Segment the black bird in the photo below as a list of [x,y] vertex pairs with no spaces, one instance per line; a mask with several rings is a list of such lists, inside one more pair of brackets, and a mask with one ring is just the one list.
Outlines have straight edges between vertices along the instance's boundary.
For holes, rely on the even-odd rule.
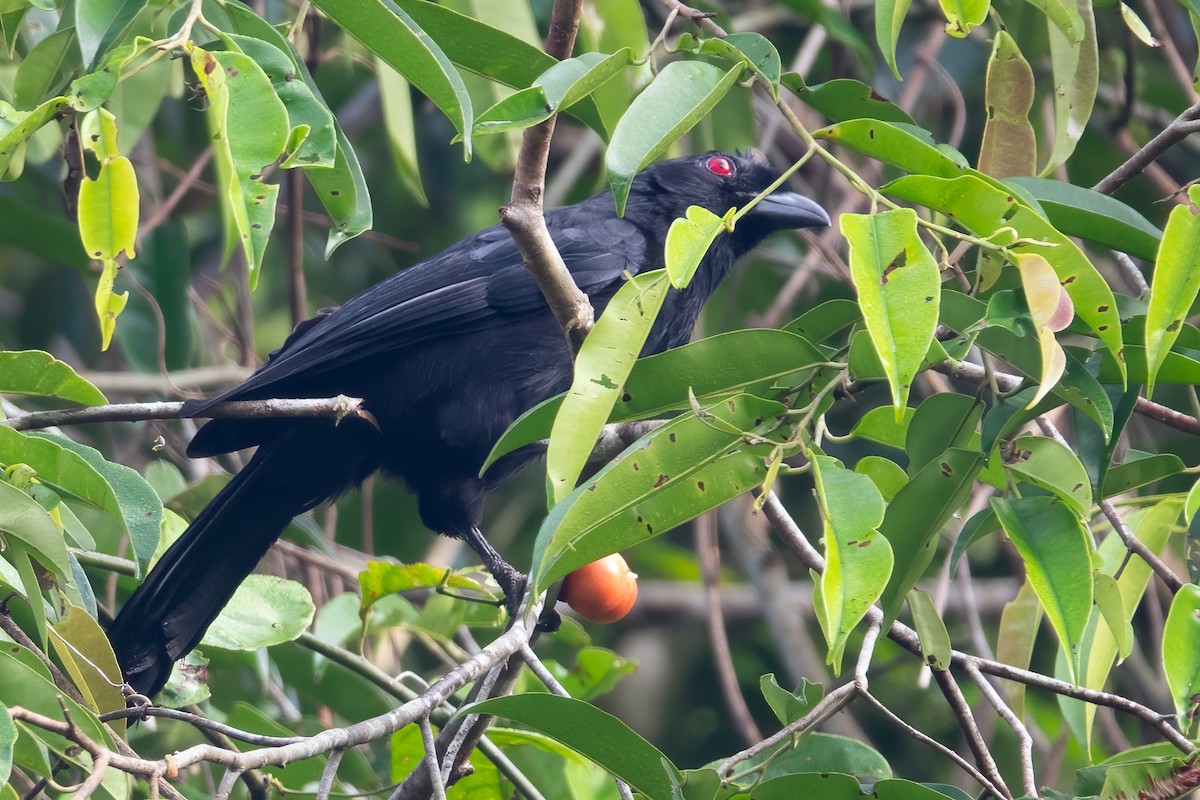
[[[293,517],[352,487],[377,470],[404,480],[418,496],[420,517],[431,530],[464,539],[481,557],[511,600],[522,591],[524,577],[504,561],[480,532],[483,496],[541,452],[532,446],[508,454],[479,478],[478,471],[495,440],[520,413],[571,385],[572,361],[563,336],[505,228],[497,225],[464,239],[442,253],[386,279],[336,309],[301,324],[255,373],[239,386],[189,409],[196,417],[220,400],[360,396],[379,426],[351,418],[338,425],[328,419],[218,419],[208,422],[191,441],[187,454],[197,458],[258,446],[251,460],[194,520],[126,603],[108,632],[128,683],[142,694],[155,694],[166,682],[173,662],[192,650],[230,597]],[[780,176],[759,158],[712,153],[658,163],[636,176],[623,218],[617,216],[610,191],[546,214],[548,228],[574,278],[599,313],[629,274],[663,267],[665,238],[671,222],[695,204],[718,214],[745,204]],[[670,292],[642,353],[655,353],[688,342],[701,307],[736,260],[776,230],[829,225],[829,216],[814,202],[783,187],[765,198],[729,232],[719,235],[687,290]]]

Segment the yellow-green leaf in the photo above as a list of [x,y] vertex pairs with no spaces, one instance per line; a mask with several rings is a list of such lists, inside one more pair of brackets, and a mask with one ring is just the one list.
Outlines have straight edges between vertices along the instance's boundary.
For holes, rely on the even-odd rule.
[[818,620],[829,646],[828,662],[839,673],[845,647],[851,632],[884,590],[893,568],[893,553],[889,543],[877,530],[884,518],[885,502],[869,477],[845,469],[837,460],[827,456],[815,455],[812,462],[814,479],[824,530],[826,565],[813,598]]
[[897,418],[906,405],[911,383],[928,351],[937,326],[940,300],[940,275],[936,261],[918,236],[916,212],[910,209],[896,209],[871,215],[843,214],[841,218],[842,231],[850,243],[850,269],[869,334],[889,382]]
[[1147,365],[1148,369],[1147,396],[1152,396],[1157,374],[1176,340],[1186,317],[1200,290],[1200,186],[1191,186],[1188,193],[1189,203],[1176,206],[1171,212],[1158,253],[1149,297],[1145,329]]

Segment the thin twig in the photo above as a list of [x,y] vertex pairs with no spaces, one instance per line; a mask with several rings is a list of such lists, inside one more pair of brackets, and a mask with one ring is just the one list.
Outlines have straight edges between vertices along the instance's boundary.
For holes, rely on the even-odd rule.
[[420,729],[425,756],[424,762],[431,783],[432,797],[436,800],[446,800],[446,795],[441,770],[439,770],[437,749],[432,727],[428,717],[423,717],[419,722]]
[[710,647],[719,687],[735,727],[747,747],[762,739],[762,735],[754,721],[740,688],[735,669],[720,602],[719,582],[720,572],[720,558],[716,532],[716,515],[710,511],[696,520],[694,524],[696,549],[700,565],[707,611],[706,615]]
[[338,749],[330,752],[315,793],[315,800],[328,800],[331,793],[338,769],[346,751]]
[[929,746],[954,763],[967,773],[989,793],[997,798],[1003,798],[1007,796],[972,764],[955,752],[907,722],[868,692],[863,691],[861,697],[896,726],[913,738]]
[[933,670],[933,676],[947,701],[965,736],[980,772],[986,775],[991,785],[998,789],[1007,800],[1011,800],[1012,794],[1005,783],[981,733],[968,703],[949,669]]
[[721,763],[717,768],[717,772],[723,779],[729,777],[733,769],[737,764],[754,757],[766,751],[795,734],[807,731],[843,708],[865,692],[854,682],[849,682],[837,688],[824,697],[808,714],[784,727],[778,732],[748,748],[733,755]]
[[1103,194],[1111,194],[1129,180],[1139,174],[1160,157],[1166,150],[1192,133],[1200,130],[1200,102],[1191,106],[1183,112],[1163,130],[1126,161],[1095,185],[1092,189]]
[[975,664],[967,664],[965,670],[979,688],[987,700],[1011,728],[1018,738],[1022,776],[1023,792],[1028,797],[1038,798],[1036,777],[1033,764],[1033,739],[1025,725],[1005,702],[990,682],[979,670]]

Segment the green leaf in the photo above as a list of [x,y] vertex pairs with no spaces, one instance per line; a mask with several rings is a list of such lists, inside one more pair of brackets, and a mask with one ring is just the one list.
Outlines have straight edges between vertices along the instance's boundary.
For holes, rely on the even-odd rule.
[[77,54],[73,46],[75,42],[74,27],[54,32],[37,43],[22,61],[12,86],[14,104],[18,109],[28,110],[50,97],[53,90],[61,87],[67,77],[65,72],[79,65]]
[[1192,730],[1200,692],[1200,586],[1189,583],[1180,588],[1173,600],[1163,631],[1162,645],[1163,663],[1168,685],[1175,704],[1179,726],[1184,731]]
[[1030,177],[1010,177],[1005,182],[1021,189],[1036,199],[1053,226],[1069,236],[1077,236],[1146,260],[1154,260],[1163,233],[1140,214],[1121,201],[1090,189],[1061,181]]
[[538,592],[575,568],[662,533],[761,484],[767,473],[763,461],[765,447],[746,447],[743,433],[762,438],[780,424],[783,405],[748,395],[738,395],[702,409],[702,417],[687,413],[648,433],[554,507],[539,531],[531,571]]
[[[554,65],[555,60],[536,46],[508,32],[427,0],[396,0],[395,4],[407,12],[432,40],[436,41],[450,60],[465,69],[515,89],[523,89],[532,85],[535,79]],[[571,113],[591,127],[604,138],[608,139],[608,130],[592,97],[587,97],[571,109]],[[620,45],[613,47],[598,48],[610,53],[620,49]],[[634,52],[642,52],[644,47],[633,47]]]
[[1092,506],[1091,482],[1083,465],[1072,449],[1049,437],[1026,434],[1016,439],[1004,453],[1005,468],[1035,485],[1050,491],[1064,501],[1081,516],[1086,515]]
[[390,0],[315,0],[315,5],[334,19],[348,32],[407,79],[438,106],[449,119],[463,138],[465,154],[469,159],[471,151],[472,104],[461,76],[437,43],[442,40],[432,38],[409,13]]
[[897,80],[903,80],[899,70],[896,58],[897,45],[903,23],[912,0],[881,0],[875,3],[875,27],[878,44],[886,62]]
[[147,6],[147,0],[87,0],[74,3],[74,22],[85,67],[92,67],[129,28],[143,8]]
[[648,87],[636,98],[619,121],[605,156],[606,172],[613,191],[618,213],[623,214],[630,187],[636,174],[709,112],[740,77],[744,67],[739,63],[727,71],[702,61],[675,61],[663,68]]
[[476,713],[491,714],[516,721],[542,732],[595,762],[651,800],[673,800],[673,787],[682,780],[679,771],[662,753],[615,717],[580,700],[543,693],[527,693],[495,698],[462,707],[458,713]]
[[910,425],[915,415],[917,409],[905,408],[903,418],[897,421],[891,409],[884,407],[875,407],[864,414],[851,431],[850,436],[876,442],[903,450]]
[[1145,46],[1153,48],[1159,47],[1160,43],[1146,24],[1128,4],[1121,2],[1119,6],[1121,16],[1127,27]]
[[102,161],[96,179],[84,176],[79,187],[78,216],[82,243],[89,256],[102,262],[103,270],[95,296],[95,305],[100,322],[103,349],[108,349],[115,326],[116,318],[127,303],[128,291],[118,295],[113,292],[113,286],[119,265],[117,259],[122,252],[129,258],[133,259],[139,219],[139,194],[136,173],[129,159],[116,153],[117,141],[115,118],[105,109],[101,108],[87,113],[80,126],[81,139]]
[[1157,260],[1149,297],[1145,331],[1148,368],[1146,397],[1152,396],[1157,374],[1175,342],[1181,327],[1200,289],[1200,187],[1194,185],[1188,192],[1190,203],[1178,205],[1172,210],[1167,223]]
[[698,39],[690,33],[682,33],[676,43],[676,49],[717,57],[744,64],[766,82],[774,99],[778,99],[778,91],[782,69],[781,58],[774,44],[761,34],[753,32],[730,33],[722,38],[712,38]]
[[265,72],[247,55],[228,51],[214,52],[192,47],[190,64],[204,88],[209,102],[208,116],[220,190],[222,212],[231,246],[240,246],[248,266],[251,289],[256,286],[267,242],[274,224],[278,185],[263,183],[262,172],[277,160],[287,146],[289,128],[287,112]]
[[918,635],[924,660],[927,666],[935,670],[941,671],[949,668],[952,656],[952,646],[945,624],[934,605],[932,598],[926,593],[918,589],[912,589],[908,595],[908,602]]
[[[626,380],[625,389],[607,421],[614,422],[660,417],[672,411],[689,409],[689,394],[704,402],[723,396],[768,386],[779,380],[786,384],[799,381],[788,376],[801,375],[813,364],[824,361],[825,356],[800,336],[772,329],[737,330],[714,336],[638,360]],[[501,456],[520,447],[547,438],[563,399],[561,395],[543,402],[519,417],[499,439],[481,469],[481,474]]]
[[983,173],[1000,178],[1016,175],[1032,175],[1036,170],[1036,138],[1028,116],[1033,103],[1035,89],[1032,69],[1021,53],[1015,39],[1006,30],[1000,30],[995,36],[993,49],[987,68],[985,99],[988,114],[983,133],[978,168]]
[[10,393],[59,398],[90,406],[105,404],[108,400],[95,386],[77,374],[71,366],[42,351],[30,350],[26,351],[0,351],[0,394]]
[[681,290],[687,286],[716,237],[731,228],[731,221],[737,208],[730,208],[722,218],[702,207],[693,205],[687,208],[685,218],[678,218],[673,221],[667,235],[665,247],[665,267],[672,287]]
[[644,344],[670,287],[666,271],[655,270],[635,276],[621,286],[587,336],[575,360],[574,379],[556,416],[547,451],[547,477],[551,504],[559,502],[573,490],[601,431],[621,393],[624,384]]
[[1051,93],[1055,110],[1053,147],[1041,172],[1049,176],[1071,156],[1092,115],[1098,88],[1099,64],[1093,4],[1090,0],[1043,0],[1036,3],[1047,14],[1049,21],[1048,30],[1054,87]]
[[1157,454],[1139,453],[1131,450],[1126,453],[1126,461],[1109,469],[1104,479],[1102,496],[1106,498],[1125,493],[1135,489],[1181,473],[1186,469],[1185,465],[1179,457],[1172,453]]
[[[125,708],[125,699],[120,687],[123,682],[121,670],[105,632],[96,620],[81,608],[70,605],[65,615],[50,627],[50,642],[59,660],[63,663],[75,686],[83,695],[91,708],[99,713],[117,711]],[[124,719],[114,720],[118,734],[123,734],[125,729]]]
[[1134,641],[1134,632],[1125,611],[1119,585],[1112,575],[1097,570],[1094,574],[1094,593],[1097,609],[1116,645],[1118,658],[1118,664],[1131,654]]
[[991,503],[1005,531],[1024,561],[1029,579],[1058,636],[1064,650],[1068,654],[1072,680],[1077,680],[1081,672],[1081,644],[1093,604],[1093,589],[1090,540],[1080,520],[1068,506],[1055,498],[1043,497],[1028,497],[1011,500],[993,498]]
[[937,263],[918,237],[916,212],[910,209],[897,209],[869,215],[841,214],[841,228],[850,244],[850,269],[868,331],[888,379],[897,416],[906,405],[911,384],[928,350],[937,326],[940,291],[940,275]]
[[7,785],[13,765],[13,753],[18,734],[17,728],[7,708],[0,702],[0,785]]
[[991,4],[989,0],[938,0],[947,19],[946,32],[952,36],[959,38],[964,38],[976,27],[982,24],[986,19]]
[[[1128,558],[1128,551],[1119,536],[1110,534],[1101,543],[1097,551],[1098,570],[1104,575],[1114,576],[1119,591],[1127,643],[1132,644],[1133,635],[1130,624],[1154,573],[1146,562],[1139,558]],[[1119,639],[1110,628],[1119,622],[1106,613],[1109,624],[1094,624],[1089,626],[1085,648],[1083,686],[1101,691],[1106,685],[1114,665],[1123,652]],[[1125,516],[1125,522],[1133,533],[1152,553],[1161,554],[1171,538],[1181,506],[1177,498],[1139,509]],[[1068,721],[1077,714],[1078,724],[1072,723],[1081,739],[1089,737],[1096,706],[1078,701],[1069,701],[1063,704],[1068,710]],[[1106,605],[1115,605],[1112,599],[1106,599]],[[1097,605],[1101,603],[1101,594],[1097,592]]]
[[[326,259],[343,243],[371,228],[373,217],[370,198],[364,175],[356,155],[335,116],[336,155],[332,169],[324,168],[306,169],[306,175],[323,206],[335,223],[329,234],[324,255]],[[227,0],[223,6],[239,32],[270,43],[290,56],[298,74],[320,104],[329,107],[303,61],[298,58],[294,50],[278,31],[260,17],[235,0]]]
[[836,123],[854,119],[872,119],[912,125],[916,124],[910,115],[898,106],[880,95],[869,85],[852,78],[840,78],[808,87],[800,73],[790,72],[782,76],[781,83],[808,105]]
[[[104,510],[114,517],[128,533],[134,554],[142,571],[147,567],[161,536],[163,505],[151,486],[133,469],[105,459],[98,450],[63,437],[39,431],[27,433],[28,438],[41,440],[81,459],[107,484],[116,503],[116,511],[106,500],[99,502],[84,496],[80,498]],[[75,490],[63,483],[64,490],[79,495]]]
[[982,458],[977,450],[953,447],[920,469],[889,503],[879,530],[891,546],[895,562],[880,598],[887,625],[896,618],[906,595],[924,574],[936,551],[939,534],[953,515],[961,509],[983,464]]
[[[755,790],[753,797],[757,798],[760,782],[764,784],[782,777],[790,777],[819,765],[825,775],[843,774],[868,783],[876,783],[890,778],[892,773],[887,760],[871,746],[845,736],[816,732],[809,732],[796,739],[782,742],[741,763],[734,779],[734,785],[746,791]],[[826,796],[824,792],[770,795],[781,800],[811,797],[825,800]]]
[[60,579],[66,582],[71,577],[71,570],[63,534],[48,512],[26,493],[6,482],[0,480],[0,532],[22,543],[45,565],[52,568]]
[[424,563],[399,563],[372,561],[358,574],[361,597],[359,616],[365,619],[367,613],[374,604],[384,597],[396,593],[421,589],[431,589],[443,586],[451,590],[482,592],[482,587],[478,582],[456,571]]
[[336,129],[332,112],[313,92],[303,80],[297,80],[297,69],[290,52],[269,41],[237,34],[224,34],[223,38],[249,57],[264,71],[287,113],[290,133],[282,168],[304,167],[328,169],[334,167],[336,151]]
[[72,106],[72,101],[66,97],[56,97],[44,102],[29,112],[19,111],[7,102],[0,100],[0,180],[14,180],[20,173],[25,142],[44,125],[50,122],[61,112]]
[[868,476],[876,486],[885,500],[890,503],[901,489],[909,483],[909,477],[905,470],[893,461],[879,456],[870,455],[862,458],[855,464],[854,471]]
[[970,170],[960,154],[934,144],[931,134],[919,128],[875,119],[851,119],[814,131],[813,135],[845,146],[911,173],[948,178],[956,177]]
[[[1014,599],[1005,605],[1001,614],[997,643],[996,657],[999,662],[1024,669],[1028,668],[1042,618],[1042,608],[1031,582],[1027,577]],[[1024,718],[1025,685],[1014,681],[1006,681],[1002,684],[1006,691],[1009,701],[1019,718]]]
[[893,554],[890,544],[877,530],[884,519],[885,505],[882,497],[868,477],[847,470],[833,458],[817,454],[812,460],[814,480],[824,528],[826,566],[817,589],[821,602],[816,603],[818,620],[829,646],[828,662],[839,674],[843,655],[850,633],[882,593],[892,572]]
[[252,574],[240,585],[229,602],[205,633],[201,644],[225,649],[250,651],[294,640],[304,632],[312,621],[315,610],[311,595],[302,584],[276,576]]
[[861,320],[861,310],[856,302],[842,298],[838,298],[826,301],[810,309],[796,319],[784,326],[783,330],[791,332],[803,337],[811,342],[818,343],[824,342],[828,338]]
[[481,114],[475,121],[474,133],[478,135],[495,133],[532,126],[546,120],[555,113],[571,107],[623,72],[630,63],[632,55],[627,48],[612,54],[590,53],[556,63],[534,81],[531,86],[512,94]]
[[951,448],[972,447],[974,435],[985,406],[978,398],[952,392],[939,392],[926,398],[916,410],[911,423],[908,428],[904,446],[909,457],[908,472],[914,475]]
[[[62,693],[28,651],[16,646],[8,646],[0,649],[0,685],[4,691],[4,702],[10,706],[18,705],[35,713],[62,721],[65,712],[84,735],[106,749],[116,750],[112,734],[93,712]],[[65,761],[80,767],[86,772],[92,768],[92,758],[74,742],[63,737],[32,725],[20,725],[17,748],[21,749],[21,740],[28,736],[45,745]],[[132,787],[127,775],[117,770],[107,770],[103,783],[94,796],[106,800],[128,797]],[[21,653],[28,657],[32,664],[23,659]]]
[[1053,227],[1033,209],[1023,204],[1012,195],[974,175],[964,175],[949,179],[921,175],[902,177],[882,187],[883,192],[953,215],[957,221],[982,236],[991,236],[1004,227],[1012,227],[1022,239],[1028,240],[1012,247],[1012,252],[1042,255],[1048,261],[1073,302],[1076,313],[1098,336],[1118,360],[1118,367],[1124,377],[1123,348],[1120,319],[1113,294],[1105,280],[1073,241]]
[[778,683],[773,672],[760,676],[760,691],[782,725],[786,725],[803,717],[823,698],[825,693],[822,685],[802,678],[800,686],[794,691],[785,690]]
[[380,88],[383,119],[396,172],[402,184],[420,205],[428,207],[429,203],[422,183],[418,164],[416,138],[412,109],[410,86],[403,76],[381,60],[376,59],[375,66]]

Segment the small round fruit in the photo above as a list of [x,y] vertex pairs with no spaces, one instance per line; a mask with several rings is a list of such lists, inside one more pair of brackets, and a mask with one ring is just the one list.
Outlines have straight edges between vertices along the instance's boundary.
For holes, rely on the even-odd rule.
[[585,619],[600,623],[610,623],[619,620],[628,614],[637,599],[637,575],[630,570],[626,561],[620,554],[615,553],[579,568],[567,575],[563,582],[560,598]]

